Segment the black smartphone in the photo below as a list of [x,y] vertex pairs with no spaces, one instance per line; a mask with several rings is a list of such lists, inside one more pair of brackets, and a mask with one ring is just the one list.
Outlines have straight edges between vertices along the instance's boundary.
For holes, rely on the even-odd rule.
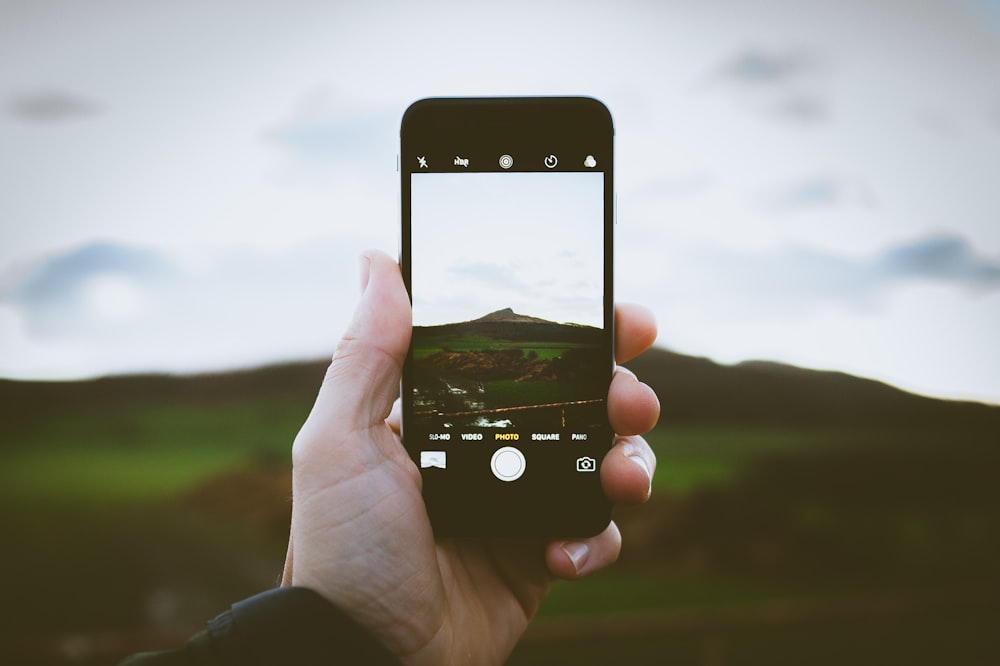
[[614,439],[607,417],[607,395],[613,371],[613,121],[604,104],[588,97],[530,97],[526,98],[430,98],[413,103],[402,116],[400,150],[401,196],[401,268],[413,307],[413,333],[402,379],[402,438],[409,453],[421,471],[426,508],[437,536],[580,537],[597,534],[609,524],[611,507],[601,488],[599,468]]

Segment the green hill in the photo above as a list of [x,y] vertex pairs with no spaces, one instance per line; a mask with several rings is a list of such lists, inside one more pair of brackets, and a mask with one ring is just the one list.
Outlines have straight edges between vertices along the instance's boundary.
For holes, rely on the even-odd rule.
[[661,400],[663,421],[672,424],[724,424],[844,426],[957,425],[965,429],[991,430],[1000,437],[1000,407],[970,402],[942,400],[911,394],[884,383],[839,372],[810,370],[773,362],[751,361],[729,366],[717,364],[709,359],[687,356],[661,349],[652,349],[627,365],[653,388]]
[[[916,396],[872,380],[763,362],[722,365],[656,348],[628,365],[659,394],[663,409],[660,425],[646,436],[659,457],[653,499],[647,506],[617,513],[625,544],[619,566],[583,583],[559,586],[541,611],[537,632],[512,657],[510,664],[547,663],[570,658],[577,663],[605,663],[634,643],[630,659],[635,664],[662,664],[670,654],[680,663],[695,663],[705,634],[725,641],[734,663],[988,663],[989,638],[1000,616],[982,600],[994,600],[1000,578],[1000,407]],[[307,362],[220,374],[122,376],[72,382],[0,381],[0,531],[11,546],[0,550],[0,568],[11,573],[0,597],[0,664],[113,663],[126,651],[172,645],[230,603],[273,584],[283,557],[289,516],[291,442],[313,403],[327,363]],[[834,645],[850,646],[849,659],[816,659]],[[58,656],[60,641],[72,635],[78,660]],[[605,627],[566,641],[566,627]],[[107,636],[125,636],[130,647],[108,647]],[[966,658],[948,659],[958,645]]]
[[[658,394],[662,405],[661,425],[670,426],[709,425],[834,426],[879,426],[924,425],[949,426],[1000,434],[1000,407],[977,403],[941,400],[911,394],[883,383],[838,372],[808,370],[776,363],[756,361],[724,366],[704,358],[691,357],[661,349],[653,349],[627,365]],[[59,420],[85,418],[92,421],[100,417],[118,419],[137,409],[173,407],[212,410],[239,408],[267,413],[290,410],[303,419],[312,403],[326,368],[325,360],[281,365],[225,373],[182,376],[162,375],[114,376],[91,380],[58,382],[0,380],[0,401],[4,406],[4,416],[0,423],[0,448],[17,447],[22,439],[35,440],[37,430]]]

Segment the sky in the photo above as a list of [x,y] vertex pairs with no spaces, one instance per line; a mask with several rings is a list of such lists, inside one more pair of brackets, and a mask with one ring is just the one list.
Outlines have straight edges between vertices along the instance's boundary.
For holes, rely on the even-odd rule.
[[616,299],[648,304],[660,322],[658,345],[726,363],[766,359],[869,376],[922,394],[1000,402],[1000,76],[1000,7],[985,0],[773,0],[451,3],[275,1],[0,1],[0,377],[75,378],[138,371],[199,372],[330,355],[357,299],[357,254],[371,246],[396,254],[399,221],[396,161],[400,115],[417,98],[438,95],[587,94],[605,101],[615,117],[617,148]]
[[411,184],[411,282],[414,325],[425,326],[468,321],[507,307],[521,314],[558,322],[603,327],[604,213],[604,172],[548,172],[415,173]]

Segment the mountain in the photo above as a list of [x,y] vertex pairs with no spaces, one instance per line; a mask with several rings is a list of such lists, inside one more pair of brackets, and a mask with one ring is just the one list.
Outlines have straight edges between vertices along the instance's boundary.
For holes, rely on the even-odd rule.
[[435,341],[446,346],[448,342],[460,337],[471,335],[516,342],[533,343],[569,342],[579,344],[599,344],[602,334],[601,328],[571,323],[560,323],[536,317],[516,313],[510,308],[504,308],[472,320],[431,326],[414,326],[415,339],[418,335],[423,342]]
[[312,405],[325,372],[327,361],[286,364],[231,372],[184,376],[156,374],[112,376],[80,381],[32,381],[0,380],[0,403],[3,407],[3,416],[0,420],[0,450],[17,441],[21,433],[55,427],[70,428],[81,423],[104,422],[104,431],[113,430],[123,440],[130,440],[129,426],[121,426],[123,422],[133,421],[137,415],[158,412],[173,418],[179,413],[187,415],[226,411],[249,411],[259,414],[291,411],[298,420],[304,419]]
[[748,361],[733,365],[722,365],[705,358],[687,356],[655,347],[626,365],[656,391],[662,406],[661,421],[678,424],[693,423],[775,425],[860,425],[892,427],[902,425],[947,425],[966,430],[994,431],[1000,436],[1000,407],[971,402],[943,400],[913,394],[881,382],[834,371],[817,371],[768,361]]
[[471,322],[513,322],[530,323],[553,324],[557,323],[544,319],[516,313],[510,308],[504,308],[475,319]]
[[[908,393],[883,383],[838,372],[808,370],[772,362],[752,361],[729,366],[655,347],[626,365],[657,392],[662,406],[661,424],[823,425],[920,426],[953,428],[1000,434],[1000,407],[970,402],[940,400]],[[317,361],[214,374],[187,376],[157,375],[116,376],[84,381],[56,382],[0,380],[0,403],[5,407],[0,422],[0,449],[14,439],[17,433],[68,414],[111,418],[116,414],[138,409],[181,407],[193,409],[243,407],[261,409],[280,404],[304,418],[312,404],[328,363]],[[502,317],[523,317],[501,309],[493,320],[466,322],[470,326],[503,327],[510,325]],[[533,322],[540,330],[557,324]]]

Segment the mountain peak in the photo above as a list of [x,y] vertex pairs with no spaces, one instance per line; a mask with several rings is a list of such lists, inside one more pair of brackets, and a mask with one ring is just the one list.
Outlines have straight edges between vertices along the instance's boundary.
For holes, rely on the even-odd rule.
[[508,307],[492,312],[472,321],[479,322],[525,322],[552,323],[547,320],[520,314],[514,312],[512,308]]

